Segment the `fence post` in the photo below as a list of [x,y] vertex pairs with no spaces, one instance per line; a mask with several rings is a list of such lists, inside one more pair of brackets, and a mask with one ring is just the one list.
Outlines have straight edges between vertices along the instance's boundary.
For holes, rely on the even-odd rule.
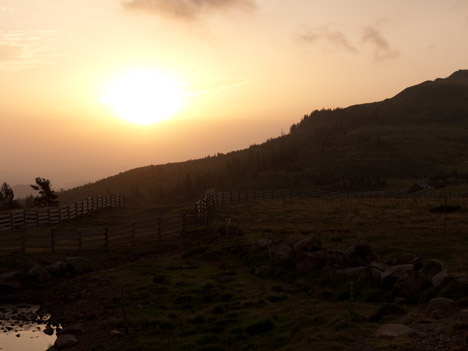
[[51,208],[49,208],[48,211],[48,222],[50,226],[51,224]]
[[51,228],[50,232],[51,248],[51,252],[54,253],[55,251],[55,232],[54,228]]
[[132,221],[131,226],[131,231],[132,245],[135,246],[136,244],[136,225],[135,221]]
[[109,248],[109,231],[107,225],[105,228],[105,249],[108,250]]

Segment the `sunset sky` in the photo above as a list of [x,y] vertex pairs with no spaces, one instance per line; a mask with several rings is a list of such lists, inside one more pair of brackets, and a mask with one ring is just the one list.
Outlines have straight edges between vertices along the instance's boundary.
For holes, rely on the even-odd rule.
[[[459,69],[468,69],[468,0],[98,0],[0,0],[0,144],[1,150],[0,183],[31,184],[37,176],[50,179],[55,188],[65,188],[109,176],[136,167],[198,158],[248,147],[279,135],[314,109],[343,107],[392,97],[405,87],[448,75]],[[143,125],[134,122],[148,123],[151,116],[160,121]]]

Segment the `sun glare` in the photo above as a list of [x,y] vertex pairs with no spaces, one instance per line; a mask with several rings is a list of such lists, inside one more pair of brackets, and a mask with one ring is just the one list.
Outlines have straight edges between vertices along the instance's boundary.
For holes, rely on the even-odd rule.
[[129,122],[143,125],[147,125],[168,119],[178,112],[182,108],[184,94],[180,88],[181,84],[171,77],[151,70],[136,70],[118,75],[108,83],[103,92],[100,101],[106,105],[117,115],[121,118]]

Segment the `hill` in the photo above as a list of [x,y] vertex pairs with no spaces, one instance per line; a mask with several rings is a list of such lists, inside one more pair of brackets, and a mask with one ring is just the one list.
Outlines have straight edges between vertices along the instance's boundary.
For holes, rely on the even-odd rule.
[[291,126],[290,133],[267,141],[260,145],[252,145],[247,149],[185,162],[137,168],[60,194],[62,201],[70,201],[100,193],[120,193],[137,202],[162,202],[181,201],[196,198],[209,189],[310,187],[324,190],[371,190],[391,187],[406,186],[416,179],[431,179],[437,181],[450,178],[462,181],[468,177],[467,149],[468,145],[468,70],[460,70],[446,78],[429,81],[407,88],[392,98],[379,102],[358,105],[332,110],[317,110],[303,117],[301,121]]

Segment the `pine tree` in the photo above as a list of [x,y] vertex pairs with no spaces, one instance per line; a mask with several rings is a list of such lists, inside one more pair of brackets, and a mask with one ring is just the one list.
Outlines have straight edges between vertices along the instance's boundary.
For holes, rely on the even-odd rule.
[[36,185],[30,185],[34,190],[39,191],[39,195],[34,200],[34,205],[39,206],[56,206],[60,203],[57,199],[58,195],[51,189],[51,185],[50,180],[38,177],[34,180],[36,181]]

